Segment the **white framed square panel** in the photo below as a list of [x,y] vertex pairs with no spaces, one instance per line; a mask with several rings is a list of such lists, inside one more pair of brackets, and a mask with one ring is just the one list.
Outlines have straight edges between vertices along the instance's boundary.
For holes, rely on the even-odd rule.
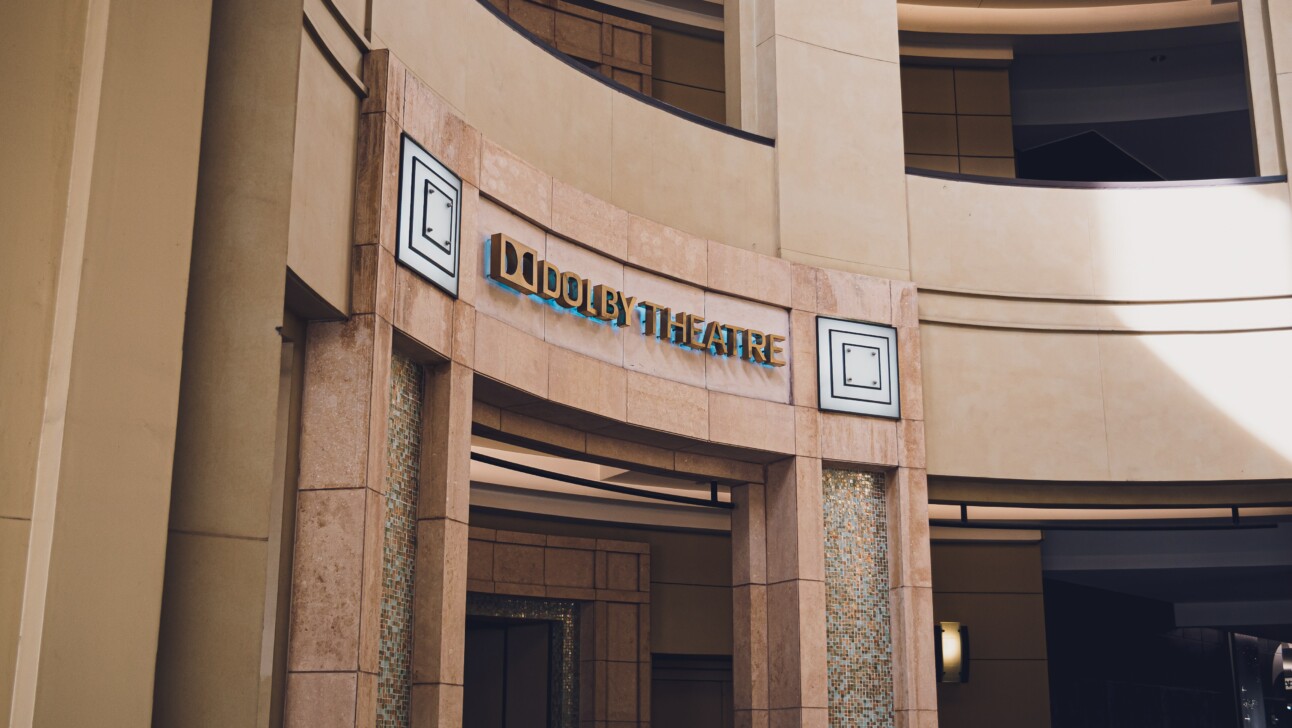
[[459,253],[462,181],[407,134],[401,134],[400,180],[396,256],[398,261],[456,298],[458,294]]
[[818,402],[820,410],[900,419],[899,373],[896,328],[886,325],[817,316]]

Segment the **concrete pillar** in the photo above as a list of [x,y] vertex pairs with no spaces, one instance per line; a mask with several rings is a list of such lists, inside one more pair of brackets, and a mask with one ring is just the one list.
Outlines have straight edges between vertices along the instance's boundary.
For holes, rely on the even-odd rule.
[[765,513],[765,488],[762,483],[741,485],[732,489],[732,499],[735,506],[732,517],[733,656],[733,705],[736,728],[767,728],[769,721],[768,709],[767,578],[767,555]]
[[461,726],[462,716],[470,474],[470,458],[473,386],[471,370],[458,362],[450,362],[428,368],[426,390],[418,508],[417,541],[415,562],[414,621],[412,663],[411,725],[415,728],[443,728]]
[[5,175],[0,184],[0,229],[7,244],[0,276],[0,418],[0,632],[0,716],[14,726],[134,726],[150,724],[183,331],[211,3],[193,3],[53,0],[6,5],[0,31],[6,97],[23,100],[22,110],[0,119],[0,134],[6,141]]
[[816,458],[796,457],[773,464],[767,468],[766,503],[766,587],[768,716],[770,726],[825,726],[827,722],[827,679],[823,521],[821,495],[821,462]]
[[1283,174],[1286,168],[1283,149],[1283,136],[1270,27],[1267,0],[1240,0],[1244,47],[1257,171],[1258,175],[1266,176]]
[[923,468],[900,467],[888,479],[886,499],[888,509],[892,630],[892,659],[895,725],[901,728],[937,728],[937,705],[931,572],[927,502],[927,478]]
[[270,542],[280,542],[284,501],[284,467],[287,445],[277,432],[286,417],[281,374],[284,288],[291,198],[301,14],[301,0],[239,1],[216,4],[212,17],[211,58],[195,221],[169,531],[154,716],[157,724],[195,726],[265,725],[282,696],[262,691],[262,656],[275,643],[275,614],[265,619],[266,604],[275,604],[280,575],[278,550],[269,550]]
[[[910,278],[896,2],[889,0],[754,0],[754,49],[755,131],[776,138],[780,255],[787,259],[887,278]],[[742,78],[740,89],[752,86]]]
[[392,332],[389,322],[374,315],[357,315],[344,322],[314,323],[308,326],[301,436],[285,720],[286,726],[370,726],[375,724],[382,585],[387,449],[387,416],[389,411]]

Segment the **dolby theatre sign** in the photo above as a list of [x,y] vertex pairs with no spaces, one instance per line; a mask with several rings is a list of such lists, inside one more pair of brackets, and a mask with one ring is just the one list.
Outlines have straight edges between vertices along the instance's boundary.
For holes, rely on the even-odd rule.
[[636,327],[642,335],[668,341],[681,347],[771,367],[784,367],[784,336],[717,321],[707,321],[704,317],[684,311],[674,311],[665,304],[642,300],[569,271],[563,271],[548,261],[538,258],[537,251],[502,234],[490,237],[487,276],[501,285],[588,318],[619,327]]

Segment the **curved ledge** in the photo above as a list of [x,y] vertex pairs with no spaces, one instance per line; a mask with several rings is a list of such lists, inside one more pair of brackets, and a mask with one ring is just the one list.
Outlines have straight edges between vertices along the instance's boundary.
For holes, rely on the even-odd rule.
[[725,134],[766,146],[775,147],[774,139],[722,124],[665,103],[617,82],[580,64],[569,56],[559,51],[503,13],[487,0],[477,0],[477,2],[503,23],[541,49],[567,66],[592,79],[616,91],[675,116]]
[[986,176],[937,171],[906,167],[906,174],[921,177],[1002,186],[1037,188],[1078,189],[1153,189],[1272,184],[1288,181],[1288,175],[1279,175],[1222,179],[1131,182],[1098,182],[1035,180]]

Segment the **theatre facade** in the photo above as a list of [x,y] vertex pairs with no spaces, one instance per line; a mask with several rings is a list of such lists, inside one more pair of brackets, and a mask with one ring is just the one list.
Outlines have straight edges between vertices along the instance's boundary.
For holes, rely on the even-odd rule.
[[[0,120],[15,165],[0,200],[6,234],[1,361],[0,712],[11,726],[574,727],[1274,726],[1292,702],[1292,384],[1292,206],[1284,132],[1292,113],[1292,15],[1279,3],[1119,3],[1080,12],[1041,3],[970,9],[953,2],[358,0],[109,3],[89,0],[2,11],[13,98],[28,94],[33,112]],[[1127,73],[1161,118],[1112,118],[1079,130],[1060,83],[1081,68],[1122,69],[1140,51],[1187,62]],[[1194,133],[1217,138],[1211,154],[1170,166],[1160,140]]]

